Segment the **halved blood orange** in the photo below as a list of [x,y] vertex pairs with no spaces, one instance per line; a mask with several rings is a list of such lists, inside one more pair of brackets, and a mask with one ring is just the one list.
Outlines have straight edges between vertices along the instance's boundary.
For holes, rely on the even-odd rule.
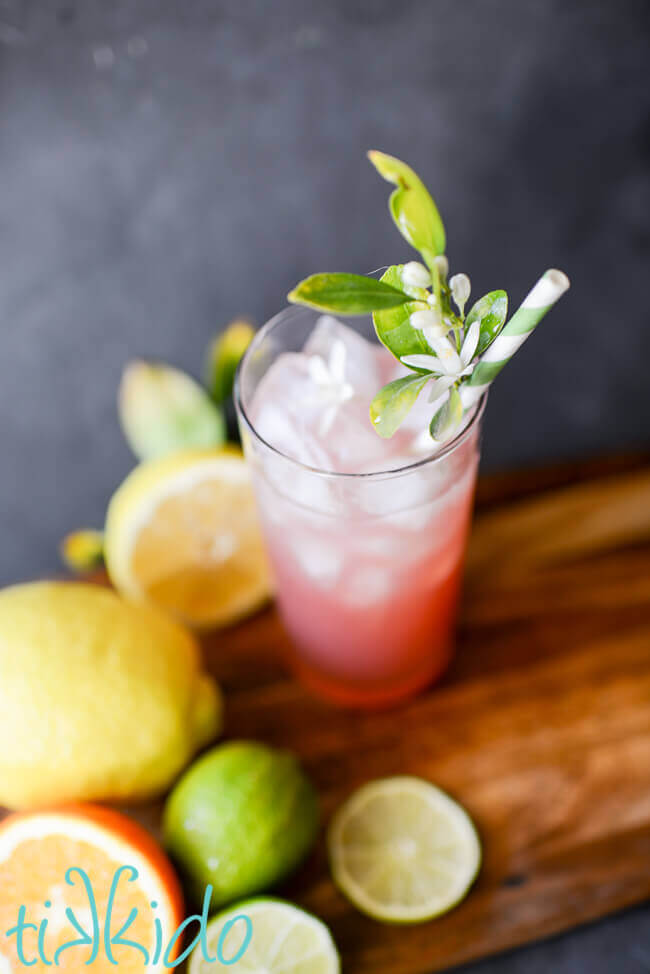
[[[36,961],[29,969],[36,974],[44,973],[56,956],[59,971],[70,974],[89,969],[98,974],[164,971],[164,952],[183,918],[183,901],[179,882],[168,859],[150,834],[127,817],[110,809],[89,805],[76,805],[13,815],[0,823],[0,974],[16,974],[25,970],[25,963]],[[131,945],[112,943],[117,938],[139,944],[147,953],[147,967],[143,950]],[[83,944],[84,937],[71,921],[69,910],[92,944]],[[115,889],[107,938],[106,931],[112,885]],[[179,954],[180,943],[167,955],[168,964]],[[111,963],[106,947],[106,940],[115,963]],[[22,935],[17,933],[22,913]],[[64,947],[75,940],[83,943]]]

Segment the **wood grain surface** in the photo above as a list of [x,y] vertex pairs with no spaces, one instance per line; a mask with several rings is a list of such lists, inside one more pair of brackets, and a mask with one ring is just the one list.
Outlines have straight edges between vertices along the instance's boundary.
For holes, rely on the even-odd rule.
[[[340,712],[314,700],[284,675],[278,660],[285,645],[281,625],[272,611],[205,644],[209,664],[227,688],[229,736],[253,736],[296,749],[321,790],[326,819],[354,787],[375,776],[407,772],[428,777],[462,801],[477,822],[484,846],[484,864],[478,883],[465,903],[444,918],[419,927],[389,929],[361,916],[348,905],[329,880],[323,841],[307,867],[284,891],[328,921],[342,951],[345,971],[363,974],[426,974],[552,934],[650,897],[650,466],[622,472],[613,464],[600,476],[571,469],[539,475],[540,491],[529,475],[484,480],[471,541],[456,660],[442,683],[399,711],[371,714]],[[577,484],[553,486],[576,477]]]
[[[455,662],[439,686],[399,710],[372,714],[338,711],[314,699],[284,673],[280,660],[286,639],[274,610],[205,641],[206,661],[226,689],[228,737],[256,737],[297,751],[321,792],[325,824],[336,806],[359,784],[378,776],[407,772],[431,779],[462,802],[479,825],[485,858],[479,880],[465,902],[444,918],[416,927],[387,928],[356,913],[329,880],[323,838],[304,869],[279,891],[321,916],[330,925],[342,953],[344,972],[364,974],[427,974],[553,934],[650,897],[650,467],[635,463],[625,472],[619,463],[598,468],[539,474],[496,478],[482,483],[471,542]],[[152,806],[135,813],[155,829],[160,809]]]

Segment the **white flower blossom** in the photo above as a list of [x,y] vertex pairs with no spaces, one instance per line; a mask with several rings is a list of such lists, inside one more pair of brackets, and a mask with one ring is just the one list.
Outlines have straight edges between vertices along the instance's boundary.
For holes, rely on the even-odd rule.
[[433,339],[432,346],[436,354],[432,355],[417,354],[405,356],[400,360],[408,367],[430,372],[432,380],[428,401],[434,405],[434,413],[444,404],[449,395],[449,391],[456,382],[472,373],[474,366],[472,362],[477,350],[480,332],[480,323],[476,320],[468,330],[459,354],[446,335]]
[[331,428],[336,418],[339,409],[343,404],[354,396],[354,388],[346,379],[346,367],[347,351],[343,341],[337,340],[332,343],[327,363],[320,355],[311,355],[308,359],[308,367],[310,376],[316,387],[318,399],[326,405],[321,419],[319,431],[321,436],[325,436]]

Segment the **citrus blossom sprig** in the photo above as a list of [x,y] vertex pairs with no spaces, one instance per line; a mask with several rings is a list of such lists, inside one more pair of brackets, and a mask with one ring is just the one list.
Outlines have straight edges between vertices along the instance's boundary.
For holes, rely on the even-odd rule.
[[448,277],[449,267],[445,254],[446,234],[437,206],[417,174],[401,160],[374,150],[367,155],[380,174],[395,186],[389,200],[389,211],[403,238],[421,254],[422,260],[388,267],[379,280],[367,276],[341,273],[315,274],[300,282],[288,295],[288,300],[325,311],[350,315],[371,313],[378,339],[409,372],[378,391],[370,406],[371,423],[381,437],[392,437],[426,386],[432,407],[429,429],[432,439],[440,443],[456,433],[465,412],[473,407],[493,378],[553,304],[570,285],[561,271],[549,271],[538,285],[548,302],[542,307],[534,288],[507,328],[502,341],[496,342],[505,325],[509,301],[504,290],[491,291],[475,302],[465,316],[471,289],[470,278],[463,273]]

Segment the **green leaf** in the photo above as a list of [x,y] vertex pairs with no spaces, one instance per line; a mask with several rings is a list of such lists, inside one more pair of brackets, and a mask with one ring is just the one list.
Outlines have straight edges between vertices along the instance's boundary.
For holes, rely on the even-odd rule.
[[501,331],[507,317],[508,303],[507,293],[503,290],[495,290],[485,295],[475,303],[466,318],[466,327],[470,326],[476,320],[480,320],[480,333],[477,354],[482,354]]
[[158,363],[136,361],[129,364],[123,374],[118,396],[119,417],[124,434],[135,455],[142,461],[187,448],[219,446],[225,441],[226,428],[222,412],[198,383],[180,370]]
[[[423,305],[411,301],[398,307],[373,313],[373,321],[376,333],[382,344],[398,359],[410,354],[431,354],[431,350],[421,332],[411,326],[409,319],[412,312]],[[401,286],[401,274],[403,265],[395,265],[388,268],[381,278],[381,282],[394,287]]]
[[435,414],[432,419],[430,425],[430,431],[433,438],[438,441],[444,440],[452,434],[459,424],[462,418],[463,412],[462,404],[458,388],[452,387],[448,398],[442,406]]
[[293,303],[303,304],[321,310],[352,315],[369,313],[378,310],[396,307],[412,299],[401,289],[367,276],[344,273],[322,273],[313,275],[303,280],[288,295],[288,300]]
[[217,404],[222,405],[232,395],[235,373],[239,362],[253,338],[255,333],[253,327],[249,322],[242,319],[231,322],[222,333],[213,340],[208,349],[205,365],[205,383],[213,399]]
[[421,252],[429,267],[436,256],[444,254],[446,242],[444,226],[436,205],[426,187],[417,175],[408,165],[396,158],[375,150],[368,153],[369,158],[382,177],[397,186],[390,197],[389,208],[394,221],[402,235],[410,245]]
[[382,388],[372,401],[370,408],[370,415],[374,428],[382,438],[391,438],[404,420],[417,399],[419,394],[429,380],[430,376],[411,375],[395,380]]

